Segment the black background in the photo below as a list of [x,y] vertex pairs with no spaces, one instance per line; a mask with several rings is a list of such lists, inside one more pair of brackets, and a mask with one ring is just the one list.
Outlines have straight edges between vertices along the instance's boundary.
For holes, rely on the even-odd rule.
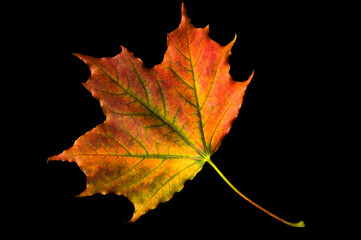
[[291,228],[273,219],[249,204],[231,190],[207,163],[193,181],[186,182],[184,189],[168,202],[147,213],[133,224],[123,224],[132,217],[133,205],[124,197],[110,194],[83,198],[74,197],[85,189],[85,176],[76,164],[56,161],[47,164],[46,159],[72,146],[78,137],[103,122],[105,118],[98,102],[81,84],[87,81],[90,74],[88,67],[71,53],[80,53],[96,57],[114,56],[121,51],[120,44],[126,47],[150,67],[161,63],[166,49],[166,34],[177,28],[180,22],[181,1],[156,2],[119,1],[115,3],[99,2],[89,2],[82,4],[56,4],[38,6],[38,10],[31,13],[31,21],[22,23],[30,30],[25,34],[29,42],[23,43],[31,50],[37,61],[27,58],[28,63],[36,78],[31,85],[37,89],[32,92],[34,114],[31,125],[34,131],[31,140],[31,166],[36,168],[36,174],[32,173],[29,182],[21,187],[25,196],[31,200],[21,204],[24,211],[18,216],[22,222],[33,223],[28,231],[54,236],[61,235],[106,234],[121,239],[134,236],[165,237],[215,237],[221,235],[224,239],[239,238],[248,235],[270,237],[307,237],[319,228],[315,206],[321,204],[314,196],[318,186],[314,181],[320,156],[318,142],[323,131],[321,127],[322,122],[317,117],[321,111],[322,99],[316,99],[316,86],[322,85],[324,80],[320,76],[323,70],[325,53],[320,37],[328,24],[317,19],[320,9],[311,4],[299,3],[281,5],[224,0],[220,1],[184,1],[188,14],[196,28],[210,25],[210,37],[224,46],[237,36],[230,60],[232,78],[237,81],[245,81],[254,69],[255,75],[246,92],[244,103],[231,131],[217,152],[212,156],[212,160],[238,189],[257,203],[284,219],[295,222],[303,219],[308,227],[304,229]]

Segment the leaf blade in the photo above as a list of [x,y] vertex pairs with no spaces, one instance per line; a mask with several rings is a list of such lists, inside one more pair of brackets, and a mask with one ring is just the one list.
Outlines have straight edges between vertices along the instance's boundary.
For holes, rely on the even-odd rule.
[[84,85],[100,103],[106,118],[103,123],[77,139],[73,146],[57,156],[51,157],[47,160],[75,161],[87,176],[87,189],[79,196],[87,196],[99,193],[105,194],[110,192],[127,196],[134,203],[135,211],[131,221],[134,221],[149,210],[154,208],[161,202],[168,201],[174,194],[182,189],[185,181],[193,179],[213,153],[217,150],[222,140],[227,133],[241,106],[244,93],[249,82],[242,83],[234,82],[229,74],[229,54],[235,40],[223,47],[209,38],[209,28],[196,28],[191,24],[182,3],[182,18],[179,27],[167,35],[168,47],[162,63],[151,69],[145,67],[142,61],[134,56],[128,49],[122,46],[122,52],[114,57],[96,58],[80,54],[74,54],[88,65],[92,75]]

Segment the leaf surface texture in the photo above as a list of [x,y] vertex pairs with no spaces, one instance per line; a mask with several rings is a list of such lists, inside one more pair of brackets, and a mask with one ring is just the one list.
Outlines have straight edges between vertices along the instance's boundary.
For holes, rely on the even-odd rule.
[[75,161],[86,175],[87,189],[79,196],[87,196],[99,193],[113,193],[126,196],[134,205],[135,211],[131,221],[135,221],[146,212],[156,207],[159,203],[168,201],[174,194],[182,189],[185,181],[193,179],[210,157],[219,147],[223,139],[229,132],[233,121],[237,117],[247,87],[252,77],[244,82],[233,81],[229,73],[229,57],[235,40],[223,47],[209,37],[209,28],[195,28],[191,23],[182,4],[182,17],[179,27],[167,35],[167,49],[162,63],[152,68],[145,67],[142,61],[122,46],[122,52],[114,57],[96,58],[79,54],[75,54],[89,66],[91,75],[85,86],[100,103],[106,118],[104,122],[77,139],[73,146],[48,160]]

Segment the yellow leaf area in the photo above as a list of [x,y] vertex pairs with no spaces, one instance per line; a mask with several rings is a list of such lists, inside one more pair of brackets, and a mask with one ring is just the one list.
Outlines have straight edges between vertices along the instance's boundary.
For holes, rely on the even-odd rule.
[[89,66],[91,75],[85,86],[100,103],[106,118],[102,124],[78,138],[72,147],[58,155],[48,159],[76,162],[82,171],[86,174],[87,188],[80,196],[87,196],[99,193],[103,194],[112,193],[126,196],[134,204],[135,210],[131,222],[136,220],[148,211],[157,207],[159,203],[168,201],[174,194],[182,189],[186,180],[192,180],[207,161],[218,171],[209,158],[219,147],[224,137],[228,134],[241,106],[246,89],[253,75],[245,82],[234,82],[229,73],[229,58],[235,39],[226,46],[222,46],[209,38],[209,28],[196,28],[191,24],[182,3],[182,17],[179,27],[167,35],[167,49],[162,63],[152,68],[145,67],[142,61],[122,46],[122,53],[114,57],[96,58],[79,54],[75,54]]

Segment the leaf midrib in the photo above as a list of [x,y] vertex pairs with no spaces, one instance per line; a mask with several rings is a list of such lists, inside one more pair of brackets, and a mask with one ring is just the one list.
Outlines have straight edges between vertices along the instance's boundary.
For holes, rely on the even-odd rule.
[[194,68],[193,64],[192,57],[190,49],[190,44],[188,36],[188,26],[186,23],[186,33],[187,45],[189,57],[189,61],[191,66],[191,70],[194,87],[194,89],[196,101],[197,106],[196,106],[199,119],[199,126],[201,134],[202,140],[203,148],[206,152],[205,158],[207,158],[208,155],[209,157],[209,150],[206,143],[203,127],[202,119],[202,115],[200,110],[200,106],[198,98],[197,88],[196,85],[196,81],[194,72]]
[[[207,159],[207,154],[205,153],[194,145],[185,135],[169,122],[165,119],[158,113],[148,105],[145,103],[134,94],[120,84],[119,85],[118,79],[116,79],[94,61],[93,60],[93,64],[99,69],[105,73],[115,84],[121,88],[131,96],[134,98],[157,117],[166,124],[175,132],[191,147],[201,156],[203,160]],[[135,68],[133,69],[136,71],[138,76],[140,77],[140,76]],[[201,129],[202,134],[203,134],[203,130]],[[130,155],[128,156],[133,156],[131,155]],[[192,70],[193,72],[193,67]]]
[[190,159],[199,161],[203,161],[204,159],[201,157],[190,156],[176,155],[165,155],[159,154],[155,155],[149,154],[119,154],[103,153],[105,154],[99,153],[89,153],[85,154],[83,153],[81,154],[72,154],[72,156],[109,156],[124,157],[143,158],[162,158],[177,159],[175,158],[182,159]]

